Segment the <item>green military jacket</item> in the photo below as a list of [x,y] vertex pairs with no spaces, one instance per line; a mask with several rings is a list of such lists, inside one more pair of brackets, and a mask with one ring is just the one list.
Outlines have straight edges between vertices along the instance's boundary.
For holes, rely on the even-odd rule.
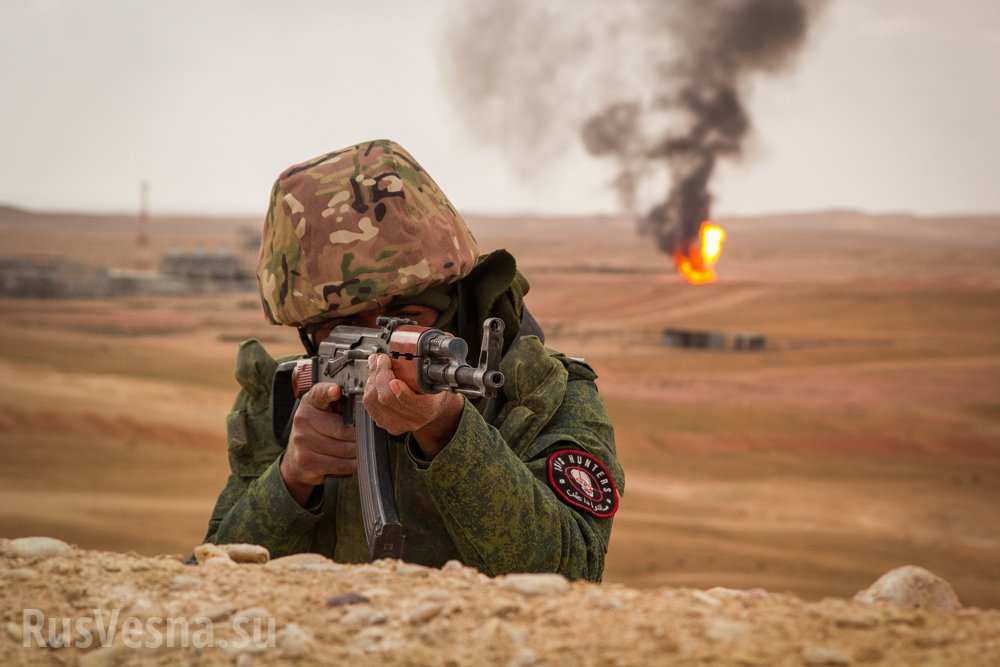
[[[500,364],[506,378],[500,410],[489,423],[468,400],[453,439],[429,462],[407,437],[394,438],[392,462],[398,511],[407,535],[402,557],[405,561],[437,567],[454,558],[491,576],[512,572],[558,572],[571,579],[600,580],[619,496],[624,489],[624,474],[617,460],[612,426],[597,391],[591,367],[545,347],[535,335],[517,339]],[[217,543],[255,543],[267,547],[275,557],[302,552],[316,552],[341,562],[363,562],[368,560],[356,477],[328,478],[316,505],[302,508],[290,495],[279,472],[283,449],[273,435],[270,394],[276,362],[256,339],[241,343],[235,375],[242,388],[227,419],[230,476],[211,515],[206,541]],[[588,495],[602,502],[589,503]]]

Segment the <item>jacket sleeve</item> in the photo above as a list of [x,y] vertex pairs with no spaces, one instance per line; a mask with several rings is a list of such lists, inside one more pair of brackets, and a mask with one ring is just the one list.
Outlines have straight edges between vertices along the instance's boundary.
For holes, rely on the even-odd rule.
[[251,543],[266,546],[274,557],[313,550],[316,540],[316,527],[331,503],[324,503],[323,494],[308,508],[301,507],[287,490],[280,473],[280,464],[283,451],[273,434],[269,387],[277,364],[255,339],[241,344],[237,357],[236,378],[242,387],[227,418],[228,455],[231,473],[217,501],[210,520],[205,541],[216,543]]
[[314,545],[315,529],[321,518],[323,509],[321,503],[308,508],[301,507],[287,489],[281,476],[279,456],[259,477],[247,479],[233,474],[221,494],[210,523],[207,541],[220,544],[233,543],[250,543],[265,546],[273,557],[311,551]]
[[507,445],[500,431],[486,422],[476,409],[467,403],[455,435],[424,471],[426,484],[464,561],[493,576],[516,571],[560,573],[571,579],[601,580],[613,519],[599,518],[564,503],[550,487],[547,468],[549,455],[560,448],[579,449],[591,454],[607,466],[619,492],[624,490],[624,476],[616,457],[613,430],[594,383],[589,379],[571,379],[558,409],[539,432],[520,456]]

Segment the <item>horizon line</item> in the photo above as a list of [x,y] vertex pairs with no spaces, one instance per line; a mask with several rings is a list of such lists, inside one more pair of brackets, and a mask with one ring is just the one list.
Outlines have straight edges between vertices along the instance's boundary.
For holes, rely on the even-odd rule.
[[[799,215],[838,214],[857,214],[876,217],[950,218],[973,217],[981,218],[1000,217],[1000,210],[957,210],[926,212],[919,212],[888,208],[879,210],[860,207],[835,205],[806,209],[776,209],[763,211],[741,212],[721,211],[713,216],[714,220],[766,217],[783,217]],[[468,218],[530,218],[553,219],[598,217],[605,218],[628,218],[627,214],[619,211],[605,210],[566,212],[549,211],[545,212],[514,210],[505,212],[466,211],[461,214]],[[34,208],[0,200],[0,211],[5,209],[33,215],[64,215],[85,217],[138,218],[139,210],[84,208]],[[167,218],[264,219],[264,213],[248,212],[201,212],[178,209],[162,209],[155,212],[147,212],[150,220]]]

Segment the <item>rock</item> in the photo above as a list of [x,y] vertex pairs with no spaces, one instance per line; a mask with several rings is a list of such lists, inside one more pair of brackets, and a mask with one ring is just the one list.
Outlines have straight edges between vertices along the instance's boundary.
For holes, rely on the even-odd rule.
[[243,563],[262,564],[267,563],[270,559],[269,551],[263,546],[251,544],[226,544],[220,546],[235,563]]
[[430,573],[430,568],[410,563],[402,562],[398,562],[395,571],[399,574],[414,576],[426,576]]
[[325,571],[336,571],[342,568],[342,566],[321,555],[312,553],[301,553],[270,560],[263,566],[269,570],[276,571],[286,570],[299,571],[310,571],[314,572]]
[[209,560],[218,559],[231,560],[226,550],[219,546],[211,543],[206,543],[195,547],[194,552],[195,557],[199,565],[205,565]]
[[500,586],[509,590],[513,590],[526,595],[546,595],[563,593],[569,590],[569,582],[560,574],[511,574],[498,579]]
[[213,622],[222,620],[228,618],[235,612],[235,607],[231,604],[225,603],[215,606],[205,607],[196,614],[197,617],[205,618]]
[[854,599],[865,604],[886,603],[909,607],[943,610],[958,610],[961,604],[951,584],[922,567],[908,565],[891,570],[882,576],[867,589],[858,593]]
[[235,663],[237,667],[250,667],[253,663],[253,658],[251,654],[247,653],[241,653],[237,655]]
[[748,623],[720,618],[716,618],[708,621],[706,625],[705,634],[708,639],[718,642],[729,642],[747,633],[751,627]]
[[422,624],[432,619],[440,614],[442,610],[442,604],[432,602],[424,604],[418,606],[407,615],[407,622],[414,624]]
[[35,570],[27,568],[15,568],[10,570],[0,571],[0,578],[10,581],[26,581],[34,578],[38,575]]
[[171,589],[177,591],[198,589],[203,585],[201,579],[187,575],[177,575],[172,580],[170,586]]
[[290,623],[278,634],[277,645],[283,657],[296,658],[303,656],[307,651],[311,637],[308,632],[295,623]]
[[383,613],[366,606],[355,606],[349,608],[347,612],[341,617],[340,622],[346,625],[355,626],[359,626],[380,625],[386,622],[387,616]]
[[202,566],[211,569],[220,569],[233,568],[237,567],[237,563],[228,558],[223,558],[215,557],[207,560]]
[[823,646],[810,645],[803,648],[801,652],[802,658],[806,665],[831,666],[851,665],[851,658],[841,651],[837,649]]
[[368,603],[370,602],[370,598],[355,592],[350,592],[344,594],[333,596],[326,600],[326,605],[329,607],[337,607]]
[[6,624],[6,629],[7,633],[12,640],[20,644],[23,638],[22,633],[22,625],[15,623],[11,622]]
[[717,598],[704,591],[696,590],[691,595],[698,601],[713,607],[721,606],[721,601]]
[[535,651],[529,648],[522,648],[515,654],[507,664],[507,667],[530,667],[538,663],[538,657]]
[[73,551],[73,547],[58,539],[47,537],[24,537],[10,540],[2,545],[0,553],[5,556],[25,558],[45,558],[68,555]]
[[460,561],[456,560],[449,560],[442,566],[441,571],[450,573],[457,572],[461,572],[466,568]]

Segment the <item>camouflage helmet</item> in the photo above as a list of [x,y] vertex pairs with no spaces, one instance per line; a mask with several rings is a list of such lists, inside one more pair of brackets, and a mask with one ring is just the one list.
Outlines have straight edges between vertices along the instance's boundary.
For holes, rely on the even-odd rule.
[[290,167],[274,183],[264,226],[257,275],[265,313],[270,323],[301,326],[363,311],[376,304],[384,305],[394,297],[417,294],[434,285],[457,281],[473,269],[478,255],[477,243],[465,222],[433,180],[405,149],[390,140],[375,140],[335,151]]

